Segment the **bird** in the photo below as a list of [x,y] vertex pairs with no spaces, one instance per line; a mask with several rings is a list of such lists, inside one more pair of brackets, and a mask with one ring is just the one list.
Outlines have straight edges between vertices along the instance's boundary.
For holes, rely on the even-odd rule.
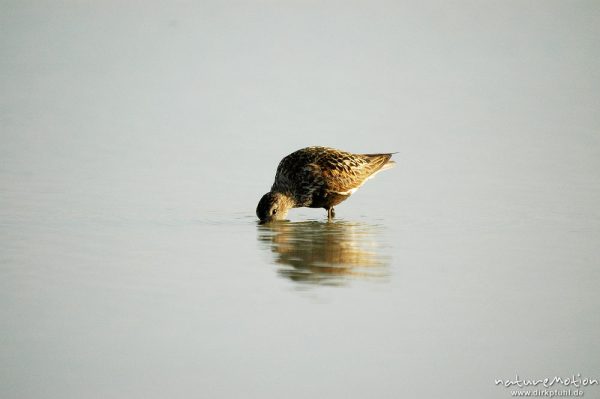
[[256,209],[256,214],[262,224],[285,219],[289,210],[297,207],[323,208],[327,210],[328,222],[335,217],[334,207],[350,197],[367,180],[373,177],[379,172],[392,168],[396,164],[391,158],[394,153],[358,154],[321,146],[311,146],[296,151],[288,155],[281,160],[277,168],[274,182],[270,191],[262,196]]

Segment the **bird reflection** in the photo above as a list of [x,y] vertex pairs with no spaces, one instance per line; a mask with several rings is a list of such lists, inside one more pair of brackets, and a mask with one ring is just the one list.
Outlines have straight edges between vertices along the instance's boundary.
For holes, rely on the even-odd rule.
[[377,240],[381,227],[355,222],[338,221],[334,222],[306,221],[302,222],[280,222],[262,225],[258,225],[258,239],[266,248],[271,250],[274,256],[274,262],[284,266],[277,271],[280,275],[299,283],[326,285],[342,285],[352,278],[382,279],[387,277],[388,259],[380,253],[381,248]]

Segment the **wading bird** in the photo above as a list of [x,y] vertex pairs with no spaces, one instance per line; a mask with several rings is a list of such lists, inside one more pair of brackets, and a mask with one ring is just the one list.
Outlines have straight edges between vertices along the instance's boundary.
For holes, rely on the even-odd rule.
[[256,209],[256,214],[262,223],[285,219],[289,209],[299,207],[322,208],[327,209],[329,221],[335,216],[334,207],[351,196],[366,180],[373,177],[377,173],[395,166],[395,162],[390,159],[393,153],[366,154],[355,154],[326,147],[313,146],[301,149],[283,158],[280,162],[277,169],[275,179],[270,191],[261,198]]

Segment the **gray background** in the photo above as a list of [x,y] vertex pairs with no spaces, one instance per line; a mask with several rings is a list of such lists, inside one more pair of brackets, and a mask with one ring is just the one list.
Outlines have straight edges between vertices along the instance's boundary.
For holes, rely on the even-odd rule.
[[[571,376],[600,378],[600,269],[600,3],[596,1],[542,1],[371,2],[333,1],[173,2],[86,2],[0,1],[0,387],[3,398],[101,398],[202,397],[219,398],[510,397],[510,390],[494,385],[494,378]],[[357,152],[397,151],[398,168],[380,174],[337,209],[338,223],[324,226],[324,210],[291,210],[291,221],[314,221],[259,228],[253,208],[272,182],[278,160],[300,147],[319,144]],[[585,388],[586,396],[600,395],[598,386]]]

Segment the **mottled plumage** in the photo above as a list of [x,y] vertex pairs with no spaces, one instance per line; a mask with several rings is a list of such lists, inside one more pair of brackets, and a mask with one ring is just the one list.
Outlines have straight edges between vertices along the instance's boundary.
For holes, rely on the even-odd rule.
[[297,151],[283,158],[279,164],[271,191],[262,197],[257,208],[257,215],[262,222],[284,219],[289,208],[298,207],[326,208],[330,219],[334,216],[333,207],[345,200],[353,193],[368,179],[372,177],[378,172],[392,167],[395,163],[390,160],[392,153],[370,154],[355,154],[325,147],[309,147]]

